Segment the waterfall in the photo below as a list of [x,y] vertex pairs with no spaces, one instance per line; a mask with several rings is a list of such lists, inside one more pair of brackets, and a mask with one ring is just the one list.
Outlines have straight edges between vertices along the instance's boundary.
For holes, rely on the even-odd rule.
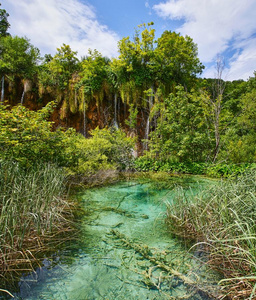
[[118,128],[117,115],[117,93],[115,93],[114,100],[114,127],[117,128]]
[[[150,131],[150,121],[151,111],[153,107],[154,103],[154,88],[152,85],[151,90],[151,95],[149,97],[149,112],[146,124],[145,135],[145,140],[147,140],[148,140]],[[145,141],[144,145],[144,149],[147,150],[148,150],[148,143],[149,142]]]
[[145,140],[146,140],[144,144],[144,150],[148,150],[148,141],[147,141],[149,136],[150,126],[150,114],[149,114],[147,119],[145,133]]
[[4,75],[2,78],[2,83],[1,96],[1,103],[3,103],[4,99]]
[[77,90],[75,88],[75,109],[77,109]]
[[85,100],[84,98],[83,107],[83,120],[84,118],[83,122],[84,120],[83,125],[84,125],[83,128],[83,133],[85,138],[86,136],[86,125],[87,121],[86,116],[86,109]]
[[25,89],[24,89],[22,94],[21,101],[21,105],[23,105],[24,97],[25,93]]

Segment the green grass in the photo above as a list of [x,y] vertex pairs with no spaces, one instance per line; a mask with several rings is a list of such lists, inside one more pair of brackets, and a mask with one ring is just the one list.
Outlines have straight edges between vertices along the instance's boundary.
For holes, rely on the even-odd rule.
[[0,164],[0,271],[1,277],[5,277],[7,274],[15,272],[21,268],[28,269],[32,269],[32,261],[36,260],[39,252],[47,250],[45,241],[51,241],[50,235],[53,235],[67,228],[67,214],[70,214],[70,205],[65,198],[65,177],[61,169],[49,164],[39,165],[29,169],[22,168],[18,163],[2,161]]
[[201,243],[205,245],[205,249],[209,252],[209,264],[216,269],[223,273],[224,278],[220,283],[223,287],[223,293],[232,299],[255,299],[256,295],[255,291],[256,287],[256,214],[256,170],[251,170],[236,179],[221,181],[215,185],[206,189],[194,198],[187,196],[182,188],[179,189],[177,196],[174,202],[168,204],[167,219],[170,230],[177,235],[189,239],[194,240],[195,244]]

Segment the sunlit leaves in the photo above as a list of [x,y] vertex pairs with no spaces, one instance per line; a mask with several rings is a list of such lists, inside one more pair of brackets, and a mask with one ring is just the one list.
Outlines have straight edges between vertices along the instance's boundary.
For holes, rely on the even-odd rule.
[[[52,122],[47,121],[53,110],[53,103],[49,103],[47,106],[37,112],[31,111],[20,105],[12,108],[10,111],[7,106],[1,105],[0,108],[0,159],[20,161],[24,166],[30,166],[36,163],[43,162],[54,162],[60,165],[68,165],[76,160],[76,156],[72,149],[70,142],[70,134],[75,133],[71,129],[67,132],[60,130],[53,132],[52,129]],[[69,150],[68,146],[69,144],[71,148]]]
[[36,74],[37,68],[37,64],[40,57],[40,53],[38,49],[31,45],[27,38],[22,38],[15,36],[16,37],[7,36],[0,39],[0,45],[1,54],[0,61],[0,75],[6,75],[12,78],[16,76],[23,78],[31,79]]
[[130,165],[132,157],[131,152],[134,145],[134,140],[126,136],[126,134],[120,130],[110,129],[101,129],[97,128],[91,132],[92,137],[86,140],[82,135],[78,135],[73,139],[74,145],[76,149],[78,157],[78,164],[69,168],[71,174],[87,174],[85,175],[93,174],[100,170],[117,169],[126,169]]
[[[9,14],[4,9],[0,9],[0,37],[3,37],[8,35],[7,31],[10,26],[10,23],[8,21]],[[1,7],[1,2],[0,5]]]
[[103,88],[107,80],[107,68],[109,61],[108,59],[104,57],[96,50],[92,51],[90,50],[88,56],[82,61],[81,66],[82,71],[80,73],[80,80],[78,84],[80,86],[82,86],[86,94],[93,96],[95,94],[99,93]]
[[41,68],[39,73],[39,77],[40,83],[44,86],[50,86],[60,90],[64,90],[68,88],[69,81],[74,73],[78,68],[78,60],[76,56],[77,52],[72,51],[69,45],[64,44],[59,48],[57,48],[57,52],[53,58],[49,55],[45,57],[45,61]]
[[172,93],[165,101],[164,105],[159,106],[160,115],[159,115],[156,129],[151,134],[150,147],[152,155],[161,159],[170,159],[176,161],[204,161],[208,155],[211,141],[207,135],[206,125],[204,121],[203,109],[200,103],[200,96],[196,93],[191,93],[185,92],[183,87],[177,86],[175,95]]

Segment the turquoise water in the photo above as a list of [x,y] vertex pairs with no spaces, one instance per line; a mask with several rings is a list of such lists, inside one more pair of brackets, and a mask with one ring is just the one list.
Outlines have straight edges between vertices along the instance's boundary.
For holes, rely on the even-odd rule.
[[[110,299],[180,299],[186,295],[190,299],[212,299],[206,293],[213,290],[217,275],[210,272],[200,259],[202,253],[198,249],[193,253],[188,254],[185,245],[171,237],[165,222],[165,201],[172,201],[174,191],[164,189],[160,190],[150,183],[123,182],[111,186],[86,190],[79,194],[82,203],[86,209],[87,213],[81,223],[81,240],[72,246],[72,250],[67,249],[55,254],[52,260],[45,260],[42,268],[38,268],[35,273],[22,278],[20,282],[20,293],[15,295],[15,299],[55,299],[59,300]],[[195,284],[185,284],[181,276],[175,276],[167,270],[174,270]],[[185,183],[192,188],[187,192],[194,192],[199,188],[197,183]]]

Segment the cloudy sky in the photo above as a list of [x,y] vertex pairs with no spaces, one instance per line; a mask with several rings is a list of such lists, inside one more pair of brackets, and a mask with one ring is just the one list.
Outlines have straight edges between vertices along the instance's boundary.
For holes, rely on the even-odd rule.
[[111,57],[117,56],[117,41],[126,36],[133,36],[136,25],[153,21],[156,32],[156,37],[160,36],[164,30],[169,30],[179,32],[183,35],[189,35],[198,46],[199,58],[206,67],[203,77],[214,77],[216,72],[215,67],[217,57],[223,57],[226,69],[223,73],[223,78],[227,80],[248,79],[256,69],[256,0],[250,0],[4,0],[0,0],[2,6],[10,15],[9,20],[11,27],[9,31],[12,35],[25,36],[29,38],[32,44],[39,48],[42,54],[48,53],[55,54],[57,48],[64,43],[69,44],[74,51],[78,51],[78,56],[83,56],[87,54],[89,48],[96,49],[106,56]]

